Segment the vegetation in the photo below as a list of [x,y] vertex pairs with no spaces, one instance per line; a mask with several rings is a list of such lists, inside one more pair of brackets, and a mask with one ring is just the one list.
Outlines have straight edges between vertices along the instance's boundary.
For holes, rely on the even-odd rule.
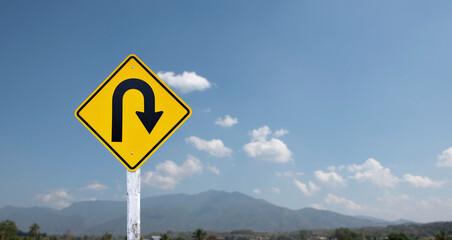
[[205,231],[201,229],[199,229],[195,230],[192,234],[192,239],[195,240],[205,240],[206,235],[206,231]]
[[412,239],[405,234],[406,233],[400,232],[393,232],[388,235],[388,240],[410,240]]
[[18,229],[14,221],[6,220],[6,221],[0,222],[0,240],[15,240],[17,239]]
[[[351,229],[347,228],[340,228],[332,230],[302,230],[294,232],[278,233],[261,233],[248,230],[240,230],[229,232],[208,232],[202,229],[197,229],[192,232],[175,232],[169,231],[165,233],[153,233],[142,238],[143,239],[151,239],[151,236],[160,235],[162,240],[184,240],[188,239],[193,240],[452,240],[452,222],[436,222],[438,223],[397,225],[393,226]],[[75,236],[69,229],[63,235],[49,235],[40,232],[41,229],[38,223],[34,223],[29,227],[28,232],[23,232],[19,230],[14,222],[9,220],[0,222],[0,240],[125,240],[126,236],[116,236],[111,233],[106,232],[101,236],[89,236],[85,235],[81,237]]]
[[436,240],[452,240],[452,237],[451,236],[447,236],[445,232],[446,231],[439,231],[439,233],[434,235],[435,239]]
[[39,231],[40,227],[37,223],[33,223],[30,227],[28,233],[31,238],[37,238],[39,234]]
[[113,240],[113,235],[112,234],[107,232],[108,233],[103,234],[100,240]]
[[309,235],[308,232],[309,231],[304,230],[300,230],[298,233],[298,238],[296,239],[303,240],[308,240]]
[[353,240],[358,239],[359,235],[359,234],[347,228],[338,228],[340,229],[336,229],[334,235],[332,236],[338,240]]

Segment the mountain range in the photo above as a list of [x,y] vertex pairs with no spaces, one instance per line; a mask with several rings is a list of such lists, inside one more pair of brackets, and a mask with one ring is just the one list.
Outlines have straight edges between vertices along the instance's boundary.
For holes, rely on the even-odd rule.
[[[348,216],[330,211],[311,208],[304,208],[300,210],[292,210],[274,205],[264,200],[254,198],[238,192],[227,193],[229,192],[209,190],[195,195],[175,194],[144,198],[141,201],[141,232],[144,234],[152,232],[181,231],[193,231],[198,228],[213,231],[220,231],[224,232],[245,229],[260,232],[273,232],[318,229],[330,229],[342,227],[353,228],[371,226],[382,226],[396,223],[365,216]],[[42,232],[50,234],[62,234],[68,230],[77,235],[98,235],[107,232],[115,234],[126,234],[126,201],[84,201],[73,203],[69,207],[59,210],[40,207],[31,207],[27,208],[7,206],[0,209],[0,221],[7,219],[15,221],[19,229],[24,231],[28,229],[31,224],[35,222],[39,224]],[[406,220],[396,222],[406,224]]]

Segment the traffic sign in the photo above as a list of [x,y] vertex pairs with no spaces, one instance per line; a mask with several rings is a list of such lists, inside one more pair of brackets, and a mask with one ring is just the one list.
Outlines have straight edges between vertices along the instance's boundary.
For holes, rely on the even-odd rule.
[[135,55],[129,55],[117,68],[83,103],[75,112],[76,116],[102,143],[108,149],[131,171],[137,170],[155,150],[161,146],[167,139],[191,114],[191,109],[151,70]]

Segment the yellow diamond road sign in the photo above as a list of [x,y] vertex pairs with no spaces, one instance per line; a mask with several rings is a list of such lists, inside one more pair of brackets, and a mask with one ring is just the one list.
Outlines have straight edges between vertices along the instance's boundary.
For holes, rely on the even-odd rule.
[[191,114],[191,109],[135,55],[130,55],[119,66],[83,103],[76,111],[75,116],[131,171],[137,170],[146,160]]

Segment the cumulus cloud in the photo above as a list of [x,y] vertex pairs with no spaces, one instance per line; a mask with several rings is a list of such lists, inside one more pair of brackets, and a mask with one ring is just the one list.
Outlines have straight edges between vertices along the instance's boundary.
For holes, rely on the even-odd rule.
[[280,189],[276,187],[272,187],[272,192],[276,194],[280,194]]
[[220,171],[217,167],[213,166],[207,166],[207,168],[206,166],[207,170],[217,175],[221,174],[220,173]]
[[258,129],[255,129],[250,132],[251,139],[255,141],[266,141],[267,137],[267,136],[271,134],[271,131],[269,127],[267,126],[265,126]]
[[60,190],[55,190],[47,194],[35,194],[34,198],[39,200],[54,208],[59,209],[61,209],[69,206],[70,205],[69,200],[73,200],[73,196],[69,194],[67,189],[58,189]]
[[157,165],[155,171],[149,171],[143,174],[142,182],[146,185],[153,188],[168,189],[173,189],[184,179],[192,176],[196,174],[201,174],[203,166],[200,160],[194,156],[188,155],[187,159],[183,164],[179,166],[175,162],[167,160]]
[[253,192],[253,194],[258,195],[260,195],[262,193],[260,189],[254,189]]
[[278,139],[273,138],[269,141],[263,141],[251,142],[243,146],[243,148],[246,153],[250,157],[265,161],[277,163],[283,163],[288,162],[293,160],[291,151],[287,147],[285,143]]
[[118,200],[127,200],[127,195],[115,195],[114,198]]
[[346,186],[346,181],[342,176],[337,173],[333,171],[327,173],[320,170],[314,173],[315,177],[321,182],[332,186],[336,186],[340,185],[342,186]]
[[328,166],[327,168],[328,170],[333,172],[334,171],[341,171],[345,169],[347,167],[344,165],[340,165],[339,167],[333,166]]
[[312,196],[320,190],[321,189],[312,182],[310,180],[307,185],[294,178],[293,181],[294,185],[304,194],[307,196]]
[[279,163],[283,163],[293,161],[292,153],[284,142],[279,139],[275,138],[267,139],[271,132],[270,128],[268,126],[264,126],[264,127],[257,129],[252,130],[250,133],[251,141],[243,146],[244,151],[246,152],[248,156],[256,159],[270,162]]
[[452,198],[446,199],[448,200],[443,200],[439,198],[435,197],[430,197],[429,199],[425,200],[417,201],[416,204],[421,207],[423,207],[429,209],[438,209],[445,210],[440,208],[452,208]]
[[194,91],[202,91],[211,87],[211,83],[205,78],[196,74],[195,72],[187,72],[185,71],[181,74],[176,76],[174,72],[158,72],[157,75],[166,83],[172,87],[176,88],[179,91],[183,93],[188,93]]
[[98,199],[94,197],[90,198],[83,199],[80,201],[87,201],[88,202],[97,201]]
[[230,127],[238,123],[238,118],[233,118],[229,115],[227,115],[222,119],[223,118],[218,118],[215,122],[215,124],[224,127]]
[[289,177],[293,178],[298,176],[302,176],[304,174],[301,172],[285,171],[283,172],[275,172],[275,175],[278,177]]
[[314,203],[316,204],[311,204],[311,207],[318,210],[328,210],[325,208],[320,204]]
[[[370,158],[360,165],[354,164],[346,167],[344,166],[337,167],[331,166],[328,169],[332,172],[328,173],[325,173],[321,171],[316,171],[315,176],[320,182],[333,184],[346,186],[346,180],[340,175],[335,172],[336,170],[340,171],[345,168],[354,175],[348,177],[354,179],[360,182],[368,181],[382,188],[390,188],[401,182],[405,182],[410,184],[415,187],[420,188],[442,187],[445,182],[443,181],[436,181],[426,177],[413,175],[408,173],[400,177],[394,176],[391,172],[389,168],[384,168],[376,159]],[[448,149],[438,158],[445,159],[448,153],[449,149]],[[452,148],[450,148],[450,154],[452,154]]]
[[346,208],[353,211],[357,210],[361,210],[363,208],[358,204],[357,204],[354,202],[345,198],[336,196],[336,195],[330,193],[324,200],[325,203],[331,204],[335,204],[342,205]]
[[407,182],[411,184],[415,187],[420,188],[425,188],[434,187],[438,188],[443,186],[444,182],[431,180],[430,178],[426,177],[419,176],[415,176],[410,174],[405,174],[403,177],[403,181]]
[[278,138],[289,133],[289,131],[284,129],[279,129],[281,130],[277,130],[274,134],[275,137]]
[[391,174],[389,169],[384,167],[376,160],[370,157],[364,164],[360,165],[355,164],[348,166],[348,171],[356,173],[351,178],[361,182],[365,181],[369,181],[375,184],[380,187],[394,187],[398,183],[399,179],[395,176]]
[[378,204],[380,212],[374,215],[380,215],[378,217],[382,217],[388,219],[393,219],[393,220],[402,218],[420,222],[447,221],[450,219],[450,212],[452,209],[452,199],[442,198],[428,194],[425,199],[421,199],[423,196],[412,197],[405,194],[392,194],[386,191],[386,194],[376,199],[383,204]]
[[81,188],[78,189],[81,190],[86,190],[95,191],[99,191],[103,190],[108,189],[108,186],[103,185],[99,183],[96,181],[93,183],[88,185],[88,186]]
[[386,191],[384,196],[380,197],[377,198],[378,201],[383,203],[387,206],[392,207],[397,206],[402,203],[413,200],[411,197],[406,194],[394,195],[387,191]]
[[195,136],[191,136],[186,139],[186,142],[192,145],[199,150],[208,152],[211,155],[217,157],[223,157],[230,156],[232,152],[233,151],[229,148],[225,147],[222,141],[218,139],[213,139],[209,141],[201,139],[201,138]]
[[445,150],[438,156],[438,160],[436,166],[439,167],[452,167],[452,147],[449,148]]

